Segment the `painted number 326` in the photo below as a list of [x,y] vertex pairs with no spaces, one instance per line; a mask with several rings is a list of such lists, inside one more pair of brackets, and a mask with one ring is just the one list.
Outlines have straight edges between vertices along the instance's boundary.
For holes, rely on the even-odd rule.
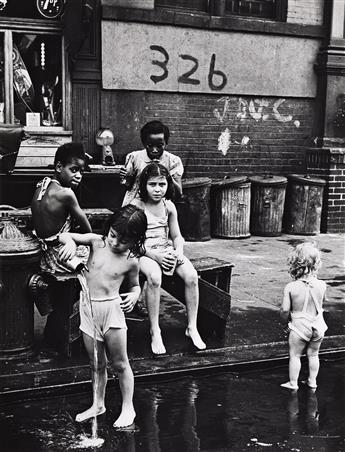
[[[152,64],[159,67],[162,73],[158,75],[151,75],[150,78],[155,84],[159,83],[168,78],[169,72],[168,66],[169,60],[169,55],[164,47],[157,45],[150,45],[150,50],[158,52],[162,55],[162,59],[158,60],[156,59],[152,60]],[[219,91],[223,89],[227,82],[227,76],[221,71],[215,69],[216,55],[212,53],[209,67],[208,78],[208,83],[210,90]],[[199,66],[199,62],[197,58],[187,54],[179,54],[180,59],[191,62],[189,70],[178,77],[178,82],[180,83],[192,85],[199,85],[200,81],[198,78],[192,77],[197,71]]]

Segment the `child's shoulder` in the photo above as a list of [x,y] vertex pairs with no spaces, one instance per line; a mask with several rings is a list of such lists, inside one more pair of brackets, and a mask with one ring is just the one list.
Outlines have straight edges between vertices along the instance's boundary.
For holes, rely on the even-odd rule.
[[134,270],[135,271],[139,271],[139,258],[135,256],[129,255],[131,256],[126,255],[126,265],[128,270],[130,271]]
[[102,235],[94,233],[87,233],[90,243],[91,246],[100,248],[101,247],[103,248],[105,245],[105,239]]
[[171,201],[171,200],[167,199],[163,202],[165,202],[165,205],[169,213],[170,212],[175,212],[176,210],[175,204]]
[[131,202],[131,204],[137,207],[143,209],[141,210],[145,210],[145,205],[144,201],[139,198],[134,198]]
[[293,280],[295,281],[291,281],[285,285],[285,290],[289,291],[293,289],[298,285],[297,280]]
[[68,200],[72,198],[75,198],[75,195],[73,191],[70,187],[56,186],[50,188],[50,189],[49,193],[57,198],[61,201]]
[[326,285],[327,286],[325,281],[321,280],[316,277],[314,278],[313,279],[313,285],[316,286],[317,286],[322,289],[326,289]]

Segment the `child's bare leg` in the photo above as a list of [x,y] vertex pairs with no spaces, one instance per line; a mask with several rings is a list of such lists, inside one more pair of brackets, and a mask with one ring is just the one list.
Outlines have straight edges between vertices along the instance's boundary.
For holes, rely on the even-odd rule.
[[98,362],[98,367],[99,368],[95,369],[94,364],[94,347],[93,338],[84,333],[83,334],[83,338],[86,349],[89,356],[92,373],[92,381],[94,385],[96,375],[98,378],[98,384],[97,388],[96,393],[93,394],[93,402],[91,407],[87,410],[81,413],[77,414],[76,419],[77,422],[82,422],[89,419],[102,414],[106,411],[104,403],[105,399],[105,391],[107,382],[107,378],[106,359],[104,343],[97,340]]
[[308,363],[309,369],[308,386],[312,388],[316,388],[317,386],[316,380],[319,370],[320,365],[319,360],[319,351],[321,344],[322,340],[317,340],[319,341],[312,341],[308,344],[307,351]]
[[118,378],[122,397],[122,407],[120,415],[113,425],[118,428],[125,427],[132,425],[136,415],[133,404],[134,382],[134,378],[127,354],[127,330],[118,328],[110,328],[105,336],[109,357],[112,363],[112,367]]
[[155,354],[162,354],[167,353],[163,342],[159,325],[159,313],[160,301],[161,283],[162,273],[159,264],[155,261],[144,256],[140,260],[140,268],[146,277],[147,279],[146,300],[150,323],[151,345],[152,352]]
[[176,271],[179,275],[184,281],[185,287],[185,296],[187,312],[188,324],[185,334],[190,338],[195,346],[199,349],[205,349],[206,345],[201,338],[197,328],[197,315],[198,311],[199,299],[198,276],[196,271],[190,261],[186,257],[184,262],[185,263],[177,267]]
[[303,353],[306,343],[299,337],[295,331],[290,331],[289,338],[289,353],[290,357],[289,362],[289,382],[281,384],[281,386],[290,389],[298,389],[298,379],[301,367],[301,357]]

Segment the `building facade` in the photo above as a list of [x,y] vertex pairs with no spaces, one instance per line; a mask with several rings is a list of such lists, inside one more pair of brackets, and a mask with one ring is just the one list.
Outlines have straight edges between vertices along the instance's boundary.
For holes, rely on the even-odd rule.
[[[58,144],[71,139],[82,141],[96,164],[100,162],[100,149],[95,142],[95,136],[100,127],[109,127],[114,134],[113,154],[116,163],[122,164],[127,153],[140,147],[139,129],[144,123],[158,118],[169,126],[171,133],[169,150],[182,158],[186,178],[205,176],[217,178],[240,174],[249,176],[267,174],[279,175],[298,174],[322,175],[327,181],[324,200],[323,231],[341,232],[345,215],[345,175],[344,170],[345,126],[345,69],[344,0],[132,0],[65,0],[65,13],[54,18],[30,17],[13,19],[15,0],[10,0],[0,14],[0,37],[4,51],[3,116],[0,122],[22,122],[31,137],[22,143],[14,173],[6,178],[28,181],[50,162]],[[95,171],[87,186],[103,186],[102,196],[94,197],[92,188],[82,195],[84,206],[113,206],[120,202],[118,181]],[[17,50],[29,69],[34,92],[40,99],[31,100],[32,89],[28,81],[26,90],[10,86],[12,68],[6,53]],[[40,123],[35,124],[35,116],[25,114],[40,112]],[[21,96],[33,105],[30,112]]]

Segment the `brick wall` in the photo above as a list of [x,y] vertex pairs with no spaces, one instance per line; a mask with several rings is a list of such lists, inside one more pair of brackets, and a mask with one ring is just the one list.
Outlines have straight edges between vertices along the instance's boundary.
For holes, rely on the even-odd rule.
[[328,210],[327,232],[345,232],[345,154],[344,156],[345,150],[344,147],[339,154],[336,150],[331,150],[331,156],[330,158],[331,162],[330,166],[329,185]]
[[308,149],[307,164],[307,172],[311,175],[320,177],[326,180],[326,185],[324,194],[322,215],[321,222],[321,232],[345,232],[345,148],[334,148],[328,149],[322,148]]
[[324,1],[326,2],[325,6],[330,5],[332,3],[328,0],[288,0],[288,6],[287,23],[294,23],[314,25],[323,25],[323,19]]
[[305,169],[305,148],[312,145],[313,100],[265,97],[200,95],[196,94],[142,93],[140,98],[137,93],[113,93],[104,97],[104,104],[108,104],[105,113],[108,123],[113,130],[124,131],[116,139],[114,146],[115,155],[123,161],[124,155],[140,146],[139,129],[148,120],[159,119],[168,125],[171,131],[169,150],[181,157],[185,166],[186,177],[208,176],[214,178],[223,177],[228,174],[260,174],[270,172],[274,174],[303,173]]

